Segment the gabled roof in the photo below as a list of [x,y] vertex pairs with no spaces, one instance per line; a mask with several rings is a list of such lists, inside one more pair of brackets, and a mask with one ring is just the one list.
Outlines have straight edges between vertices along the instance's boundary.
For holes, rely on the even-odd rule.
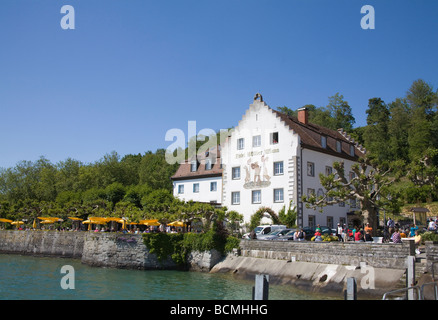
[[[173,180],[192,179],[198,178],[217,177],[222,175],[222,171],[220,155],[220,146],[212,148],[206,153],[200,153],[197,155],[197,159],[190,159],[185,161],[185,163],[181,164],[174,175],[170,178]],[[191,167],[192,161],[197,160],[197,171],[191,171]],[[206,160],[209,159],[212,161],[212,168],[209,170],[206,169]]]
[[[352,160],[356,160],[365,155],[365,150],[360,146],[355,143],[352,139],[347,136],[347,134],[340,129],[337,131],[312,123],[303,123],[299,121],[297,117],[292,117],[278,111],[271,109],[274,114],[278,117],[296,133],[300,136],[301,142],[301,146],[304,148],[311,149],[320,152]],[[336,141],[342,141],[342,153],[337,152]],[[327,139],[327,146],[325,149],[321,143],[321,136],[325,136]],[[350,154],[350,145],[354,145],[355,154],[353,158]]]

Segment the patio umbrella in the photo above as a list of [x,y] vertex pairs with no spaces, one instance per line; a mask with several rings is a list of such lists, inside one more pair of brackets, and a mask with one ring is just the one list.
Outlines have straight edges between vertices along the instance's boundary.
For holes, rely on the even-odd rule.
[[141,224],[149,226],[158,226],[161,224],[158,221],[158,219],[152,219],[150,220],[140,220],[139,224]]
[[182,227],[186,225],[186,224],[180,221],[176,221],[172,222],[168,224],[169,226]]
[[0,222],[8,223],[12,223],[14,221],[12,220],[7,219],[3,218],[0,218]]

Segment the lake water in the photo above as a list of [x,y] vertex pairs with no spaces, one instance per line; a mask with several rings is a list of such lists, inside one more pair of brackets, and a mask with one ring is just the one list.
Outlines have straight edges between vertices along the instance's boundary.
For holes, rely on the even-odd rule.
[[[78,259],[50,258],[3,254],[0,254],[0,300],[38,300],[45,299],[80,300],[111,300],[115,299],[124,300],[251,300],[253,281],[237,280],[228,274],[212,274],[197,272],[128,270],[92,267],[82,264]],[[299,300],[334,299],[324,295],[319,296],[296,290],[291,286],[277,286],[271,285],[269,289],[269,300]],[[65,282],[65,276],[73,276],[73,273],[65,272],[61,273],[61,268],[65,265],[70,265],[74,271],[74,282]],[[62,289],[61,284],[64,277],[63,283],[74,284],[74,289]]]

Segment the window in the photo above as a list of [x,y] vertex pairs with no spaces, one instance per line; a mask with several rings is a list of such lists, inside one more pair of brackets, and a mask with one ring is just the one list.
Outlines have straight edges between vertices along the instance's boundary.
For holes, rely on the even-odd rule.
[[233,205],[237,205],[240,204],[240,192],[232,192],[232,203]]
[[341,153],[342,151],[342,145],[341,141],[337,140],[336,143],[336,149],[338,153]]
[[340,225],[343,226],[345,223],[346,225],[346,218],[342,217],[340,217],[339,220]]
[[283,190],[282,188],[280,189],[274,189],[274,202],[282,202],[284,201],[284,197]]
[[211,170],[212,168],[212,163],[211,159],[206,159],[205,166],[205,170]]
[[237,140],[237,149],[240,150],[244,149],[244,138],[241,138]]
[[308,218],[308,226],[312,228],[313,227],[315,227],[315,216],[313,215],[309,215]]
[[281,162],[274,162],[274,175],[283,175],[284,171],[283,173],[283,161],[279,161]]
[[350,145],[350,156],[354,157],[355,155],[355,147],[352,145]]
[[253,190],[252,193],[252,203],[255,204],[260,204],[261,202],[261,190]]
[[326,148],[327,146],[327,137],[325,136],[321,136],[321,144],[322,148]]
[[258,136],[253,136],[253,147],[260,147],[261,145],[261,135],[256,135]]
[[314,169],[314,163],[310,162],[307,162],[307,175],[310,176],[314,177],[315,174]]
[[328,226],[331,230],[333,227],[333,222],[334,220],[332,216],[327,216],[327,228]]
[[339,202],[339,207],[345,207],[345,203],[346,202],[343,201]]
[[217,182],[211,182],[210,185],[210,191],[217,191]]
[[325,173],[327,177],[329,175],[332,174],[333,170],[331,166],[326,166],[325,169]]
[[355,177],[355,173],[353,172],[349,172],[349,181],[352,181]]
[[191,167],[190,171],[192,172],[196,172],[197,170],[197,161],[195,160],[194,159],[191,163]]
[[194,183],[193,186],[193,193],[199,193],[199,183]]
[[279,141],[279,136],[278,132],[274,132],[270,134],[270,143],[273,144],[277,144]]
[[240,167],[233,167],[232,170],[232,178],[233,180],[237,180],[240,179]]
[[184,185],[178,185],[178,194],[184,194]]
[[308,188],[307,191],[307,197],[310,197],[315,196],[315,189],[311,188]]
[[350,208],[356,208],[356,199],[350,199]]

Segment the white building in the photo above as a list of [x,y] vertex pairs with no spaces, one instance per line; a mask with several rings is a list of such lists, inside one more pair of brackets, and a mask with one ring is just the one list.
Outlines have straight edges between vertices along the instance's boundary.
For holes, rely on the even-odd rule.
[[[307,109],[298,109],[298,118],[288,116],[270,108],[263,100],[260,94],[256,98],[225,142],[221,146],[221,158],[222,168],[218,163],[208,176],[201,164],[195,172],[195,166],[188,172],[189,162],[182,165],[174,177],[174,194],[182,199],[206,202],[217,201],[230,210],[234,210],[244,215],[245,222],[249,222],[252,215],[261,207],[267,207],[278,213],[282,208],[288,209],[290,205],[296,206],[298,214],[297,220],[298,226],[312,226],[317,224],[335,227],[338,222],[343,223],[347,221],[347,213],[356,210],[356,203],[342,203],[325,207],[322,213],[316,210],[306,208],[301,199],[302,195],[313,193],[319,195],[325,193],[319,181],[319,173],[331,173],[334,161],[344,161],[346,173],[350,171],[351,165],[364,155],[364,151],[347,137],[345,133],[328,129],[308,122]],[[217,184],[217,190],[222,192],[211,193],[209,185],[214,182]],[[184,188],[183,193],[179,192],[179,188]],[[195,184],[200,184],[197,190]]]
[[199,154],[196,158],[198,159],[190,159],[183,164],[180,165],[176,173],[172,176],[173,184],[173,192],[174,196],[186,201],[192,200],[198,202],[211,203],[217,205],[221,204],[222,200],[222,170],[220,156],[220,148],[215,148],[204,154]]

